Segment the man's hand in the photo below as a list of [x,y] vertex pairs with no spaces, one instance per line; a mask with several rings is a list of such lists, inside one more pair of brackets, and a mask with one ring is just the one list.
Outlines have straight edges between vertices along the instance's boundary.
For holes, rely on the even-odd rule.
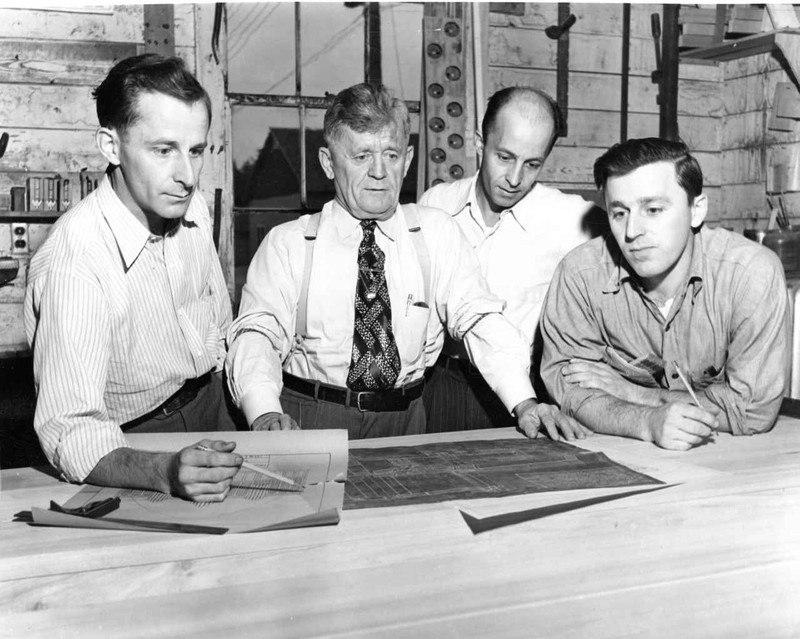
[[261,415],[255,419],[251,427],[253,431],[297,430],[299,427],[292,417],[285,413],[270,412]]
[[[241,466],[243,459],[240,455],[232,453],[237,443],[206,439],[183,449],[171,457],[168,469],[168,482],[171,493],[186,499],[199,502],[220,502],[225,499],[230,489],[231,481]],[[200,450],[197,446],[205,446],[214,450],[210,451]]]
[[572,418],[563,413],[554,405],[537,403],[534,399],[527,399],[516,406],[514,410],[520,428],[528,437],[533,438],[537,437],[542,424],[551,438],[556,441],[560,440],[559,430],[567,440],[582,439],[592,434],[592,431],[588,429]]
[[652,441],[657,445],[665,449],[685,451],[706,441],[719,426],[718,420],[715,414],[702,408],[682,402],[671,402],[654,409],[654,419],[648,426],[648,431]]
[[658,401],[648,401],[646,394],[649,389],[642,387],[627,380],[618,372],[606,363],[575,359],[571,359],[569,364],[562,368],[562,374],[567,382],[585,388],[597,389],[621,400],[636,404],[657,405]]

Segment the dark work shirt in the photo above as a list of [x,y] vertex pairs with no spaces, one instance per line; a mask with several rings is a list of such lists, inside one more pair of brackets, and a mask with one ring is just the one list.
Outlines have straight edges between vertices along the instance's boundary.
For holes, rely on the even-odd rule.
[[684,390],[673,364],[675,360],[687,375],[693,387],[724,412],[733,434],[752,434],[769,430],[775,421],[788,380],[790,314],[783,266],[775,253],[733,232],[704,228],[693,236],[694,248],[687,279],[676,294],[666,318],[638,285],[636,275],[621,255],[613,236],[599,237],[576,248],[560,263],[545,301],[541,324],[544,343],[541,375],[551,395],[567,414],[574,416],[583,404],[605,392],[569,384],[560,371],[573,358],[607,363],[629,381],[643,386]]

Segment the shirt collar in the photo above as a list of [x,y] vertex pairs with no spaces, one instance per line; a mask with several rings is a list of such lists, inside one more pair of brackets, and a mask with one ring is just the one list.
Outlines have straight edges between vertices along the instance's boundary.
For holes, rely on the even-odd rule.
[[150,238],[151,234],[134,216],[119,198],[112,186],[108,175],[105,174],[96,192],[97,201],[101,212],[109,227],[117,245],[127,271],[136,260]]
[[[627,281],[638,287],[638,279],[634,270],[629,266],[617,245],[612,235],[608,233],[606,241],[612,244],[610,252],[617,266],[613,270],[603,289],[603,293],[614,293],[620,290],[622,283]],[[697,295],[702,287],[704,260],[703,242],[701,232],[697,231],[692,235],[693,251],[688,273],[687,284],[693,285],[693,298]]]
[[[121,200],[113,188],[108,173],[103,178],[96,192],[97,201],[101,211],[115,239],[126,269],[130,269],[150,239],[159,237],[150,232],[133,214]],[[182,225],[196,225],[201,211],[190,204],[186,213],[176,226],[164,238],[173,236]]]
[[[498,225],[488,228],[484,222],[477,196],[477,185],[479,173],[470,178],[470,183],[467,192],[467,199],[461,206],[456,208],[455,212],[451,215],[454,217],[460,214],[467,215],[488,235],[495,231]],[[528,232],[529,230],[523,217],[518,210],[528,198],[532,197],[534,191],[538,184],[513,207],[504,211],[501,215],[505,214],[510,215],[523,230]]]
[[[342,239],[346,239],[359,232],[361,220],[352,215],[334,199],[323,207],[323,211],[326,209],[330,210],[336,227],[339,234]],[[401,210],[401,205],[398,204],[393,215],[387,219],[382,221],[377,221],[377,228],[389,239],[394,241],[397,234],[398,214]]]

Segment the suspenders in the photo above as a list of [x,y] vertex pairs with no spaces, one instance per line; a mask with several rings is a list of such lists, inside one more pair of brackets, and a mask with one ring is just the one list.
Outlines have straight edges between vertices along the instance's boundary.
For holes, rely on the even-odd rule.
[[[305,260],[300,294],[298,302],[295,330],[295,340],[301,340],[307,333],[307,319],[309,285],[315,244],[321,218],[321,212],[310,215],[304,237],[305,241]],[[413,204],[404,204],[403,208],[409,233],[417,256],[419,265],[422,272],[425,297],[423,301],[427,303],[431,290],[431,268],[428,248],[422,233],[417,205]]]

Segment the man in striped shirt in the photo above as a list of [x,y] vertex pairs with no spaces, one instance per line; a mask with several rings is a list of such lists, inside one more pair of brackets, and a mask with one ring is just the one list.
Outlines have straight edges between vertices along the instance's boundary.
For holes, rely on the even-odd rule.
[[109,486],[154,489],[199,501],[221,501],[242,461],[231,442],[199,440],[213,451],[207,453],[192,446],[175,453],[153,453],[129,448],[125,432],[236,430],[227,409],[220,373],[225,357],[224,337],[231,320],[230,302],[213,242],[208,210],[197,189],[211,116],[209,96],[179,59],[147,54],[120,61],[95,91],[99,123],[96,142],[109,167],[99,187],[58,220],[48,238],[31,260],[25,302],[25,330],[34,355],[34,371],[38,395],[34,425],[47,458],[68,480]]

